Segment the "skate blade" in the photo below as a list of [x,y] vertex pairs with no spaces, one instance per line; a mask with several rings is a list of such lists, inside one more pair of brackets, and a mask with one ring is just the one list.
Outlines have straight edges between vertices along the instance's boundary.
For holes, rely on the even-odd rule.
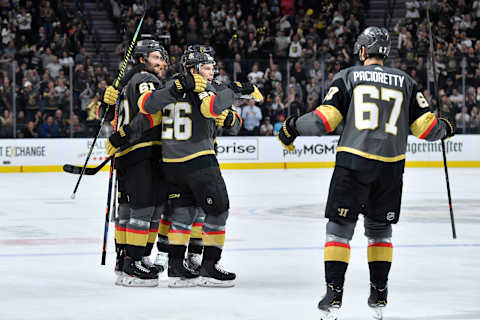
[[122,286],[123,279],[126,275],[122,272],[118,272],[118,276],[115,282],[115,285],[120,286]]
[[339,308],[330,308],[326,311],[322,310],[320,310],[321,314],[321,316],[320,320],[336,320],[340,310]]
[[221,287],[225,288],[230,287],[234,287],[235,285],[234,280],[227,280],[223,281],[215,279],[208,277],[201,277],[198,281],[198,285],[204,287]]
[[168,278],[169,284],[168,282],[168,287],[173,288],[186,288],[193,287],[197,286],[197,279],[199,278],[185,279],[178,277],[170,277]]
[[378,320],[383,320],[383,311],[384,307],[371,307],[372,313],[372,315],[373,319]]
[[121,285],[127,287],[154,287],[158,286],[158,279],[140,279],[135,277],[129,276],[127,276],[127,275],[123,277]]

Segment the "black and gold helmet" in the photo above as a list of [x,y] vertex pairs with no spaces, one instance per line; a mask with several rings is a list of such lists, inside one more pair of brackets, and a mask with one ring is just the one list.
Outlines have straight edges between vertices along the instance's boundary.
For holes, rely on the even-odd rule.
[[367,58],[371,55],[381,56],[384,58],[388,57],[390,51],[391,45],[391,41],[390,36],[388,32],[385,28],[373,27],[367,27],[359,36],[357,40],[354,45],[354,54],[358,54],[361,50],[362,46],[366,48]]

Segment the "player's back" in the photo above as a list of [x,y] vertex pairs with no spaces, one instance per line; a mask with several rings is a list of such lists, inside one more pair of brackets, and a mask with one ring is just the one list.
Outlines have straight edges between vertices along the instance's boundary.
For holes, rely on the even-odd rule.
[[390,163],[404,160],[410,123],[409,111],[413,92],[416,88],[415,82],[403,71],[378,65],[370,65],[366,66],[357,66],[346,69],[336,75],[334,79],[342,79],[345,86],[343,90],[347,93],[340,92],[345,96],[345,101],[348,106],[346,113],[344,129],[337,150],[340,161],[352,154],[364,158]]
[[213,139],[215,128],[215,121],[204,117],[201,113],[200,108],[201,101],[197,93],[189,92],[176,102],[168,105],[163,109],[162,128],[163,158],[163,162],[179,163],[194,159],[204,155],[215,155]]

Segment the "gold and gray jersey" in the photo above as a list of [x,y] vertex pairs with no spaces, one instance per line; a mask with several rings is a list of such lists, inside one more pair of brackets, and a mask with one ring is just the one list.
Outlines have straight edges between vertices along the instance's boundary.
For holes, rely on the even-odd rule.
[[333,131],[341,121],[344,121],[344,129],[337,148],[337,164],[341,163],[353,169],[358,169],[362,167],[354,163],[357,159],[366,159],[380,161],[386,163],[392,163],[405,160],[407,138],[410,130],[417,137],[431,141],[443,138],[446,134],[445,122],[439,121],[430,110],[429,105],[422,93],[418,90],[416,82],[403,71],[378,65],[351,67],[341,71],[335,76],[329,89],[322,103],[312,112],[301,116],[296,123],[296,127],[301,135],[322,135]]
[[126,167],[144,159],[161,157],[161,113],[157,114],[144,114],[140,113],[137,104],[138,99],[144,92],[162,88],[162,82],[153,74],[148,72],[143,71],[134,75],[122,91],[122,99],[119,112],[119,125],[129,125],[130,130],[129,137],[129,143],[119,148],[116,154],[116,164],[117,168]]

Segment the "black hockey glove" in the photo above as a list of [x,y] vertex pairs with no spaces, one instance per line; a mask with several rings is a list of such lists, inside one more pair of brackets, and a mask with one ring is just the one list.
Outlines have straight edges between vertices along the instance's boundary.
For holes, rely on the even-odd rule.
[[294,141],[299,134],[295,127],[295,124],[298,118],[297,116],[290,116],[285,120],[279,133],[278,138],[280,141],[283,147],[289,151],[292,151],[296,148],[293,144]]
[[107,104],[103,102],[99,105],[97,114],[100,119],[102,118],[106,111],[107,114],[105,116],[105,121],[109,122],[113,120],[115,115],[115,107],[114,105],[110,106]]
[[225,109],[216,119],[215,117],[216,126],[226,128],[224,129],[229,129],[235,126],[235,125],[238,120],[237,116],[236,115],[237,113],[233,110],[229,109]]
[[446,139],[451,137],[454,136],[456,127],[456,122],[454,117],[439,117],[438,120],[442,121],[445,123],[446,133],[445,137],[441,138],[443,139]]
[[241,83],[237,81],[231,84],[230,87],[236,94],[240,94],[242,99],[243,98],[254,99],[255,101],[260,102],[264,100],[263,96],[257,87],[248,82]]
[[191,74],[189,73],[185,75],[183,74],[179,74],[174,81],[174,85],[172,87],[173,92],[175,96],[180,97],[184,92],[191,91],[199,93],[205,91],[207,83],[205,79],[201,75],[197,74]]
[[116,153],[117,150],[122,146],[128,143],[129,134],[130,130],[128,125],[124,125],[116,132],[111,135],[107,140],[106,147],[106,153],[110,156],[111,156]]

